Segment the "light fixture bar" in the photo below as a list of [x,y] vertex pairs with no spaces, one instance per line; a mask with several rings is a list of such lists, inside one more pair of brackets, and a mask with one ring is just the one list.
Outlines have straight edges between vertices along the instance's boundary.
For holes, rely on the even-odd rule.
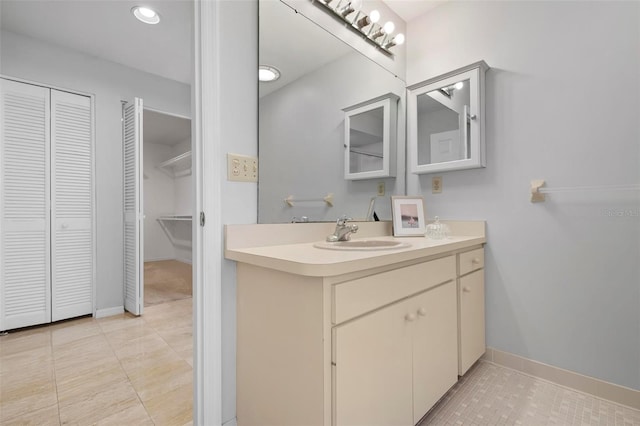
[[[383,26],[376,24],[380,18],[378,11],[372,11],[370,16],[361,11],[356,9],[353,5],[356,1],[344,0],[311,0],[317,5],[335,18],[344,23],[349,28],[386,55],[392,56],[394,55],[389,49],[404,42],[404,35],[399,34],[394,37],[390,36],[394,28],[393,22],[388,22]],[[331,3],[336,3],[335,7],[331,7]]]

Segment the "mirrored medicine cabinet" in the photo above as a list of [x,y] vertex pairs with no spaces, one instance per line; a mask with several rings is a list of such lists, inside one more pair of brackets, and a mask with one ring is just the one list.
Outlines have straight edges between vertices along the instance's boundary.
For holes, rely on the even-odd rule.
[[355,180],[386,177],[395,177],[396,171],[397,104],[399,96],[391,92],[376,98],[348,107],[343,110],[345,114],[344,125],[344,148],[345,180]]
[[407,141],[411,159],[410,169],[412,173],[419,174],[485,167],[484,128],[484,86],[485,74],[488,67],[484,60],[470,65],[408,87],[407,104],[408,111],[407,120]]

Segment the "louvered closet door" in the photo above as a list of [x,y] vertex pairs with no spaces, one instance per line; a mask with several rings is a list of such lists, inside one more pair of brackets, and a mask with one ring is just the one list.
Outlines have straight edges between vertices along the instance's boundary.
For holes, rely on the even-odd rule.
[[143,172],[142,161],[142,116],[143,108],[142,99],[137,98],[132,102],[123,103],[123,116],[124,194],[124,301],[125,309],[135,315],[141,315],[143,311],[143,293],[144,267],[143,258],[142,193],[142,176]]
[[49,235],[50,229],[49,200],[49,90],[41,87],[0,79],[0,191],[0,331],[49,322],[51,318],[51,304]]
[[92,313],[93,309],[94,246],[93,235],[93,158],[91,102],[89,97],[59,91],[51,89],[51,125],[52,213],[52,320],[55,321]]

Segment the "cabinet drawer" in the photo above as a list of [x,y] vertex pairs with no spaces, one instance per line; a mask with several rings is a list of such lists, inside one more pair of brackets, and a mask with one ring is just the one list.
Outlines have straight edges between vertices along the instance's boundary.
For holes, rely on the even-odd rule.
[[484,267],[484,251],[483,247],[478,249],[462,253],[459,254],[459,275],[464,275],[475,270],[480,269]]
[[386,272],[335,285],[333,289],[333,296],[332,323],[337,324],[381,307],[455,278],[456,273],[455,256],[447,257]]

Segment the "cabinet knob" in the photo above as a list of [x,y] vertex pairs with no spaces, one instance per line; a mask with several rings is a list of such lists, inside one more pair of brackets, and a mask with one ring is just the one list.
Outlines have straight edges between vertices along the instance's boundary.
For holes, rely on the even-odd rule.
[[473,258],[472,260],[472,264],[478,264],[480,263],[480,259],[476,257],[477,258]]
[[467,286],[466,286],[464,287],[463,288],[463,292],[469,293],[471,292],[471,288]]
[[409,322],[413,322],[416,318],[415,314],[409,313],[405,315],[405,320]]
[[419,308],[417,312],[419,316],[426,316],[427,312],[427,310],[426,309],[421,307],[422,308]]

